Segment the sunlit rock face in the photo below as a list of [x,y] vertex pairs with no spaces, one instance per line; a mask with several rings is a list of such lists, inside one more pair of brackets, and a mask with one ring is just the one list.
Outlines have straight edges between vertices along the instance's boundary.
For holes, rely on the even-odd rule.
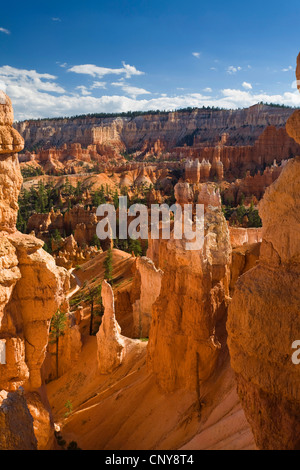
[[152,307],[159,295],[161,290],[161,284],[163,273],[161,270],[156,268],[152,260],[145,257],[141,257],[136,260],[137,275],[139,278],[140,288],[139,297],[133,305],[133,338],[145,338],[149,337],[150,328],[152,320]]
[[[10,99],[0,91],[0,269],[0,339],[4,340],[6,363],[0,365],[0,390],[15,392],[22,385],[26,393],[25,401],[30,399],[30,394],[39,390],[42,384],[41,369],[45,356],[48,343],[50,322],[53,315],[59,307],[68,308],[64,293],[68,283],[68,273],[62,268],[57,268],[53,258],[42,249],[43,242],[34,237],[17,232],[16,225],[18,206],[18,197],[22,182],[22,178],[16,153],[22,149],[24,145],[23,140],[16,130],[12,128],[13,118],[13,112]],[[46,441],[49,448],[53,431],[49,413],[41,401],[34,400],[38,405],[39,411],[35,411],[35,417],[44,413],[47,424],[47,430],[43,429],[43,425],[34,418],[34,427],[38,443],[38,448],[43,448]],[[16,432],[11,427],[11,433]],[[24,449],[28,444],[24,442]]]
[[125,356],[126,348],[126,338],[121,336],[121,329],[115,318],[114,295],[111,286],[105,280],[102,284],[102,288],[101,292],[104,309],[104,313],[99,331],[97,334],[98,356],[98,369],[101,374],[108,374],[114,371],[122,362]]
[[[201,203],[210,202],[205,209],[205,236],[203,248],[195,250],[186,250],[186,239],[176,240],[172,232],[170,240],[150,240],[148,253],[153,256],[158,267],[163,271],[161,293],[152,308],[152,321],[148,349],[148,367],[154,374],[159,385],[164,392],[171,392],[180,388],[196,391],[201,383],[209,378],[215,370],[220,351],[226,347],[225,326],[229,287],[229,267],[231,260],[231,248],[228,227],[219,205],[218,199],[214,195],[210,200],[206,199]],[[186,183],[175,186],[176,203],[184,204],[195,198],[194,189]]]
[[[255,267],[239,278],[235,286],[235,290],[229,310],[227,329],[232,366],[236,373],[238,386],[238,392],[248,420],[251,425],[257,445],[260,449],[300,449],[300,380],[299,367],[292,362],[292,343],[299,339],[300,323],[299,307],[300,303],[300,221],[299,217],[300,201],[300,157],[296,157],[285,165],[278,179],[267,189],[259,207],[259,211],[263,222],[262,239],[259,263]],[[298,109],[287,122],[287,132],[300,143],[300,117]],[[297,60],[297,79],[300,79],[300,54]]]
[[262,244],[259,264],[239,278],[235,286],[235,292],[230,306],[227,326],[229,338],[228,339],[232,365],[237,377],[239,395],[247,417],[253,431],[258,447],[262,449],[300,449],[300,377],[298,367],[292,363],[292,343],[299,338],[300,324],[299,306],[300,300],[299,286],[300,282],[300,241],[299,237],[300,223],[299,219],[300,197],[300,157],[289,162],[276,182],[267,189],[265,196],[260,205],[260,212],[263,222]]

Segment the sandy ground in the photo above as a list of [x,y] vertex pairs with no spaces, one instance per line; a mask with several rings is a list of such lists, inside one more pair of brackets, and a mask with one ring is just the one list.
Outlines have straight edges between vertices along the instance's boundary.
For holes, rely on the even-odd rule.
[[[55,422],[61,426],[63,438],[68,442],[76,441],[80,448],[100,450],[175,449],[255,449],[253,437],[236,394],[234,375],[230,367],[228,354],[225,350],[214,376],[206,383],[201,385],[200,400],[196,392],[181,390],[165,395],[158,386],[153,375],[149,373],[146,362],[147,342],[132,340],[123,364],[111,375],[100,375],[97,366],[97,342],[95,337],[88,335],[88,326],[89,320],[87,316],[81,326],[83,347],[80,359],[65,375],[47,385],[47,391]],[[113,250],[113,276],[116,280],[115,291],[126,290],[132,281],[134,257],[119,250]],[[80,270],[73,271],[80,284],[98,284],[102,281],[104,274],[103,262],[107,253],[103,253],[83,265]],[[66,410],[65,405],[68,400],[73,404],[73,410],[69,417],[65,417]]]
[[[112,375],[99,375],[97,368],[96,337],[85,337],[81,360],[69,372],[59,379],[47,385],[47,391],[55,422],[61,426],[64,439],[68,442],[75,440],[82,449],[108,450],[167,449],[255,449],[253,437],[238,400],[235,390],[233,374],[228,364],[216,382],[212,379],[211,383],[206,385],[202,398],[203,402],[201,411],[195,394],[182,390],[167,395],[162,393],[158,387],[153,376],[148,373],[146,362],[146,351],[147,343],[134,340],[123,364]],[[66,409],[64,405],[70,399],[74,410],[69,417],[65,418]]]

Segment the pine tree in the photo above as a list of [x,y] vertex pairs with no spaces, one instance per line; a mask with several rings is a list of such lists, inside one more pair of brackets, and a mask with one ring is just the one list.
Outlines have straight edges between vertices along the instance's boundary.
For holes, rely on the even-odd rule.
[[90,336],[94,335],[93,334],[93,330],[94,316],[95,311],[94,308],[96,303],[99,303],[101,307],[101,312],[102,310],[102,300],[101,295],[102,285],[92,288],[88,288],[89,290],[87,297],[84,299],[90,303],[91,310],[90,323]]
[[56,376],[58,379],[59,371],[59,337],[64,336],[64,332],[66,328],[67,320],[66,313],[61,311],[59,308],[56,313],[54,315],[51,320],[50,331],[50,344],[55,344],[56,346]]

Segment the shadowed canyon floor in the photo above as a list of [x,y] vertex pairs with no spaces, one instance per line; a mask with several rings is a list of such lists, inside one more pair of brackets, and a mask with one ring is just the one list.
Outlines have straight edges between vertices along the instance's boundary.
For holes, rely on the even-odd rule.
[[[161,392],[153,376],[147,373],[146,358],[146,344],[137,340],[133,343],[124,363],[113,373],[108,376],[99,374],[96,361],[97,349],[96,338],[88,337],[84,343],[80,362],[65,375],[47,386],[47,391],[55,422],[61,426],[64,439],[68,441],[75,440],[82,449],[254,449],[255,445],[250,428],[246,420],[235,390],[234,375],[230,368],[227,356],[221,375],[216,374],[216,378],[212,377],[203,390],[200,404],[196,395],[182,390],[166,395]],[[66,411],[65,404],[69,399],[73,405],[73,412],[69,417],[64,418]]]

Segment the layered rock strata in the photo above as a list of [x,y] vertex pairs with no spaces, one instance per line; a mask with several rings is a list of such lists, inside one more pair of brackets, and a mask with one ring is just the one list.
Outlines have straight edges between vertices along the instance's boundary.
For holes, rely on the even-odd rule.
[[[1,343],[0,388],[5,393],[10,392],[8,397],[20,403],[20,399],[17,391],[20,386],[24,387],[26,394],[21,400],[33,401],[32,393],[37,393],[40,397],[39,405],[35,409],[35,419],[43,413],[47,422],[47,430],[43,429],[38,420],[34,419],[34,428],[40,449],[44,445],[51,446],[51,436],[53,432],[50,415],[40,393],[42,384],[41,368],[45,358],[48,342],[50,322],[53,315],[59,307],[68,308],[64,293],[68,283],[67,272],[62,268],[57,268],[53,258],[42,249],[43,243],[34,237],[17,232],[16,225],[18,207],[17,200],[22,181],[17,154],[23,147],[23,140],[12,127],[13,117],[13,111],[10,100],[2,91],[0,97],[0,227],[0,339]],[[23,436],[18,442],[18,446],[25,449],[32,448],[32,442],[29,446],[28,439]],[[6,431],[8,436],[15,433],[14,427],[7,429],[8,423],[13,427],[13,421],[6,421]],[[27,426],[24,418],[24,426]]]
[[263,222],[263,231],[259,264],[240,277],[235,286],[235,290],[230,308],[227,326],[232,367],[236,372],[239,395],[247,418],[252,427],[257,446],[261,449],[300,449],[300,378],[298,366],[292,363],[292,343],[299,338],[300,324],[299,308],[300,298],[298,286],[300,282],[300,248],[299,235],[300,225],[299,221],[300,195],[300,157],[289,162],[276,182],[268,188],[260,206],[260,212]]
[[[228,227],[213,189],[208,189],[211,198],[210,202],[205,191],[205,201],[198,197],[198,202],[205,204],[205,235],[203,248],[195,251],[186,250],[186,239],[176,240],[172,231],[171,240],[151,240],[148,253],[154,255],[157,264],[163,271],[161,293],[152,309],[152,322],[148,350],[148,367],[154,374],[159,385],[164,391],[171,392],[179,388],[188,389],[199,393],[201,384],[207,380],[215,370],[220,352],[227,347],[224,328],[228,303],[229,283],[229,269],[231,258],[231,250]],[[193,189],[186,182],[174,188],[178,204],[183,204],[195,197]],[[155,249],[151,244],[155,242]]]

